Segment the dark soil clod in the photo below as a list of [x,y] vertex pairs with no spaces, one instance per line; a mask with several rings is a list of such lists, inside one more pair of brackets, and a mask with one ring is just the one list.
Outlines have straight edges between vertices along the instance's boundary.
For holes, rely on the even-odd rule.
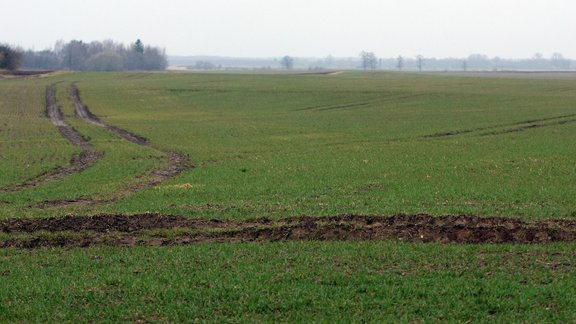
[[[394,240],[411,242],[464,243],[527,243],[576,242],[576,221],[560,220],[524,221],[516,218],[482,217],[462,215],[437,217],[426,215],[366,216],[348,215],[321,217],[292,217],[275,220],[265,218],[237,221],[190,218],[157,214],[141,214],[131,216],[123,215],[71,216],[41,219],[35,218],[14,218],[0,222],[0,231],[6,233],[28,233],[29,237],[24,240],[11,239],[0,241],[0,247],[34,248],[47,246],[60,247],[82,247],[94,245],[128,246],[141,245],[176,245],[206,242],[261,242],[284,241],[343,241]],[[141,234],[151,230],[178,230],[171,235],[159,236],[157,232],[153,238]],[[76,235],[40,235],[47,232],[71,232]]]

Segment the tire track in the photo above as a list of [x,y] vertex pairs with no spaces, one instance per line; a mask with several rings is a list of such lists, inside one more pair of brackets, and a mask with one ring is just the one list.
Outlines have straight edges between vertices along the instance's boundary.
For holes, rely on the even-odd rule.
[[265,242],[288,241],[379,241],[392,240],[423,243],[435,242],[440,243],[474,244],[485,243],[516,243],[525,244],[559,242],[576,242],[576,220],[548,220],[526,221],[516,218],[484,217],[465,215],[432,216],[423,214],[415,215],[373,216],[345,215],[321,217],[292,217],[277,219],[263,218],[244,220],[224,220],[193,218],[156,214],[140,214],[131,216],[123,215],[71,216],[52,218],[16,218],[0,221],[0,232],[10,234],[7,238],[0,240],[0,248],[81,247],[96,245],[121,246],[170,245],[180,245],[209,242]]
[[[569,123],[576,122],[576,118],[576,114],[568,114],[566,115],[537,119],[526,120],[509,124],[505,124],[469,129],[454,130],[441,132],[421,136],[418,138],[438,138],[449,137],[494,129],[494,131],[485,132],[475,136],[481,136],[500,135],[517,132],[528,130],[530,129],[546,127],[562,125]],[[504,128],[501,130],[495,130],[499,128]]]
[[46,87],[45,101],[45,115],[58,129],[61,135],[69,141],[73,145],[83,149],[79,154],[74,154],[71,158],[69,166],[63,167],[59,167],[18,184],[13,185],[0,189],[2,193],[14,192],[33,187],[57,181],[69,175],[80,172],[90,167],[98,160],[104,156],[104,152],[95,151],[89,141],[84,138],[74,129],[64,121],[62,112],[58,106],[56,99],[56,82]]
[[125,193],[135,192],[145,188],[157,185],[162,182],[179,174],[190,166],[188,156],[178,152],[157,147],[151,144],[147,138],[135,134],[123,129],[104,123],[95,115],[84,104],[81,99],[79,91],[74,82],[70,86],[70,95],[75,107],[75,112],[78,117],[83,120],[94,125],[104,128],[118,136],[130,142],[135,144],[152,148],[166,155],[168,160],[166,165],[152,171],[152,177],[149,181],[139,184],[127,189]]

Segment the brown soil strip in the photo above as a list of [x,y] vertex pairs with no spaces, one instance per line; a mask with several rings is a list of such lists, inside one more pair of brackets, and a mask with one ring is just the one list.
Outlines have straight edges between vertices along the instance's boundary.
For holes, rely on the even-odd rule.
[[109,125],[103,122],[84,105],[81,99],[79,91],[74,82],[70,87],[70,94],[75,106],[76,115],[80,118],[88,122],[106,129],[112,132],[118,136],[128,141],[136,144],[153,148],[167,155],[168,161],[167,165],[161,169],[157,169],[152,172],[152,179],[127,190],[127,192],[134,192],[149,187],[154,186],[162,182],[179,174],[189,166],[188,157],[181,153],[167,150],[153,146],[146,138],[117,127]]
[[464,243],[527,243],[576,242],[576,221],[564,220],[525,221],[515,218],[482,217],[462,215],[437,217],[426,215],[367,216],[348,215],[323,217],[293,217],[274,220],[266,218],[238,221],[228,221],[190,218],[155,214],[142,214],[133,216],[119,215],[103,215],[88,217],[71,216],[45,219],[30,218],[10,219],[0,222],[0,231],[17,236],[0,241],[0,248],[79,247],[94,245],[126,246],[147,245],[177,245],[208,242],[261,242],[284,241],[375,241],[394,240],[411,242]]
[[0,75],[22,76],[36,76],[53,73],[55,71],[47,70],[20,70],[14,71],[0,70]]
[[55,95],[56,91],[55,84],[47,86],[46,93],[46,97],[45,114],[58,129],[62,136],[68,140],[73,145],[83,149],[79,154],[74,154],[71,158],[69,166],[57,168],[25,181],[24,182],[0,189],[0,192],[14,192],[28,188],[56,181],[61,179],[69,175],[80,172],[91,166],[104,155],[104,152],[98,152],[93,150],[90,143],[64,121],[62,113],[57,104]]

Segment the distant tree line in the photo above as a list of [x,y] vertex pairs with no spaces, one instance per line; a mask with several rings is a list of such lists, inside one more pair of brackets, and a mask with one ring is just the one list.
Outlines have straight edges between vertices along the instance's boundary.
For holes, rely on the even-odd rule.
[[22,67],[28,69],[59,70],[113,71],[132,70],[164,70],[168,64],[167,57],[164,49],[144,44],[139,38],[137,41],[131,44],[127,45],[109,40],[86,43],[80,40],[73,40],[69,42],[58,41],[53,48],[40,51],[27,50],[22,53]]
[[[482,54],[473,54],[465,58],[426,58],[422,55],[418,55],[413,58],[407,58],[403,57],[378,59],[373,52],[368,52],[364,51],[360,53],[359,68],[366,70],[370,69],[401,70],[413,70],[422,71],[423,69],[430,70],[447,70],[454,71],[459,70],[463,71],[472,70],[484,71],[499,70],[568,70],[576,68],[576,61],[565,58],[561,53],[553,53],[549,58],[545,58],[542,54],[536,53],[532,58],[524,59],[510,59],[497,57],[491,58]],[[325,61],[325,66],[334,66],[334,58],[330,56]]]
[[412,58],[399,56],[396,58],[387,58],[379,60],[381,63],[380,68],[387,70],[415,70],[420,71],[424,70],[440,71],[444,70],[449,71],[466,71],[470,70],[477,71],[529,70],[541,70],[545,71],[562,70],[570,70],[576,68],[576,61],[566,58],[561,53],[553,53],[549,58],[545,58],[542,54],[537,53],[533,57],[520,59],[494,57],[492,58],[482,54],[473,54],[463,58],[442,58],[426,57],[419,55]]

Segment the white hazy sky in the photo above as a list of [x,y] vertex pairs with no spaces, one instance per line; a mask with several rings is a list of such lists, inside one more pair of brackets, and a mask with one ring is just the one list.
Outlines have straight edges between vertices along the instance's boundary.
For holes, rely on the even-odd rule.
[[530,57],[539,52],[547,57],[557,51],[568,57],[576,58],[576,1],[572,0],[188,0],[164,0],[160,1],[136,0],[0,0],[0,41],[38,50],[52,46],[56,40],[81,39],[85,41],[111,39],[127,43],[140,37],[145,43],[166,47],[169,55],[212,55],[253,57],[304,56],[356,56],[363,50],[375,52],[379,57],[412,56],[419,54],[429,57],[464,57],[474,53],[505,57]]

